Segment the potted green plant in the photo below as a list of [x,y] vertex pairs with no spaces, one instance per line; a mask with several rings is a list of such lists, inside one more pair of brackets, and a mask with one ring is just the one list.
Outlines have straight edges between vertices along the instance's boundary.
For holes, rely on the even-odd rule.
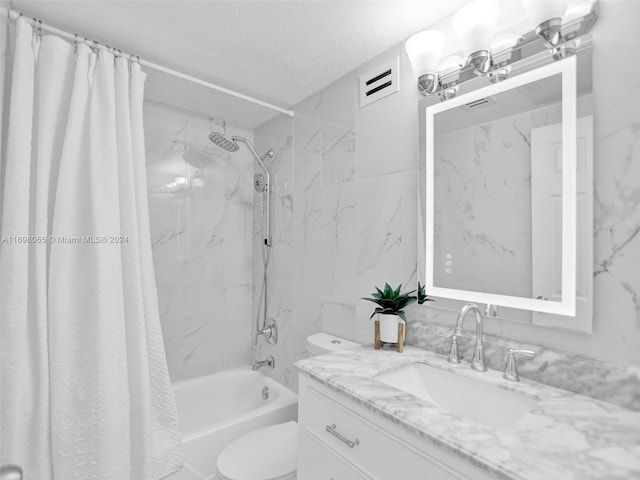
[[421,305],[425,303],[426,302],[433,301],[435,300],[431,298],[426,294],[424,286],[419,282],[418,281],[417,298],[417,303]]
[[402,283],[395,290],[386,282],[383,291],[376,287],[376,292],[372,293],[370,297],[362,297],[363,300],[370,301],[378,305],[370,317],[371,320],[377,313],[380,324],[380,340],[384,342],[395,343],[399,341],[398,336],[398,326],[399,322],[406,322],[406,318],[404,308],[418,300],[417,297],[412,295],[415,290],[409,292],[401,293]]

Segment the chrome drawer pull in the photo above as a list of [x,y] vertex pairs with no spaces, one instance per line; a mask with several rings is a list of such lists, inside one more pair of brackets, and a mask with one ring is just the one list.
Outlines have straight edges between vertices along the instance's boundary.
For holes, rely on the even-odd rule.
[[345,437],[336,431],[336,424],[331,424],[333,425],[326,425],[325,430],[336,437],[343,442],[348,446],[351,448],[359,444],[359,440],[357,438],[353,441],[350,440]]

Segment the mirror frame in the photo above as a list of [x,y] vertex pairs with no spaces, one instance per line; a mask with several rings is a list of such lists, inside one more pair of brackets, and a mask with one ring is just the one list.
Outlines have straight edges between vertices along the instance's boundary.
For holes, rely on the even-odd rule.
[[[577,184],[576,162],[577,140],[576,126],[577,120],[577,90],[576,57],[572,56],[533,70],[437,104],[426,107],[426,168],[425,249],[425,292],[431,296],[500,306],[553,314],[576,317],[576,245],[577,202],[576,198]],[[435,168],[434,118],[436,114],[468,103],[478,99],[497,94],[558,74],[561,74],[562,112],[562,242],[561,281],[562,291],[561,302],[440,287],[434,286],[434,250],[435,238],[434,234],[435,200],[434,184]]]

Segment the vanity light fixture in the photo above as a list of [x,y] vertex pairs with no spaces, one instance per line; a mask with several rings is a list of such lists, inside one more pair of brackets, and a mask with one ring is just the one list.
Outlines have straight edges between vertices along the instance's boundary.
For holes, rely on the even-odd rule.
[[522,0],[523,5],[528,16],[537,35],[542,39],[549,48],[557,47],[561,41],[561,33],[562,19],[566,12],[568,1],[564,0]]
[[522,41],[522,37],[518,34],[510,33],[502,33],[495,37],[491,44],[491,59],[493,64],[496,65],[500,64],[505,61],[508,61],[514,48]]
[[490,72],[489,72],[488,76],[491,83],[497,83],[506,79],[508,76],[510,72],[510,66],[505,67],[499,68]]
[[440,76],[445,76],[456,71],[459,71],[465,64],[465,60],[461,56],[457,55],[451,55],[441,60],[438,68],[438,72]]
[[425,96],[438,94],[442,102],[455,96],[460,85],[480,77],[487,77],[491,83],[500,82],[509,76],[513,64],[548,50],[554,60],[559,60],[575,54],[580,47],[583,36],[589,33],[598,16],[597,0],[522,0],[524,7],[533,29],[522,34],[502,33],[494,36],[500,9],[499,0],[473,0],[455,13],[452,22],[462,48],[463,58],[453,56],[447,57],[438,64],[443,49],[444,35],[439,31],[427,30],[414,35],[407,40],[405,48],[418,81],[418,89]]
[[444,34],[436,30],[426,30],[415,34],[406,41],[405,48],[413,70],[418,77],[418,89],[424,95],[430,95],[436,92],[439,86],[438,79],[438,67],[444,43]]
[[481,75],[488,73],[491,63],[491,43],[497,23],[500,6],[497,0],[474,0],[457,11],[452,18],[452,23],[461,45],[468,64],[472,65],[476,74]]
[[458,89],[457,85],[452,87],[448,88],[439,92],[440,99],[441,101],[445,101],[455,97],[457,94]]
[[[457,55],[453,55],[443,59],[440,63],[438,70],[439,78],[447,77],[451,83],[455,83],[456,75],[465,64],[465,60],[461,57]],[[453,86],[438,92],[441,101],[445,101],[455,97],[458,90],[458,86]]]
[[551,50],[554,60],[559,60],[565,58],[569,56],[575,55],[579,44],[577,40],[574,42],[565,42],[555,47]]

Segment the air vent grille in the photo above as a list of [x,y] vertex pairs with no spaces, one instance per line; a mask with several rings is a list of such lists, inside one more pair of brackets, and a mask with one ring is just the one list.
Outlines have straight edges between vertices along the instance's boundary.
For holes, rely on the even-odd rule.
[[361,108],[396,92],[399,91],[399,56],[395,58],[360,76],[360,106]]
[[476,109],[480,107],[487,106],[487,105],[496,103],[495,99],[492,97],[488,97],[490,98],[484,98],[478,99],[472,102],[465,104],[462,108],[469,110]]

